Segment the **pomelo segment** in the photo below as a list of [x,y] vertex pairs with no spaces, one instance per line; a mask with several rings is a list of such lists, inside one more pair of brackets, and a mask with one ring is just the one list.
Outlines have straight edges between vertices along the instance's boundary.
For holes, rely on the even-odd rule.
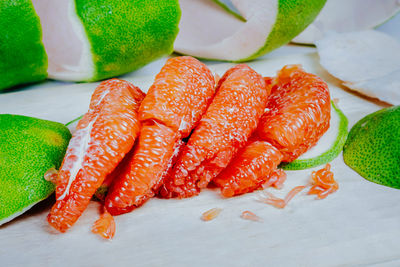
[[57,177],[56,201],[47,218],[50,225],[62,232],[68,230],[76,221],[86,208],[95,191],[99,188],[108,174],[112,172],[125,155],[131,149],[140,130],[140,124],[137,112],[140,104],[144,97],[144,93],[140,89],[125,81],[113,79],[101,83],[94,92],[91,99],[89,110],[79,122],[76,130],[68,146],[67,152]]
[[138,140],[131,155],[124,164],[123,168],[119,174],[115,179],[105,201],[105,208],[113,215],[117,215],[129,212],[138,207],[150,198],[154,196],[153,188],[159,184],[168,165],[169,161],[172,156],[174,151],[174,147],[178,137],[177,133],[172,130],[168,127],[162,124],[155,122],[151,123],[147,122],[143,124]]
[[329,126],[331,110],[329,90],[328,85],[321,79],[315,75],[304,71],[299,65],[287,65],[279,71],[277,77],[273,80],[271,93],[268,99],[267,110],[262,117],[255,133],[257,137],[264,141],[268,141],[280,151],[284,156],[282,161],[287,162],[291,162],[316,144],[320,137],[328,130]]
[[131,0],[123,1],[114,1],[100,0],[96,1],[82,0],[32,0],[35,8],[40,17],[43,30],[43,40],[49,59],[49,67],[48,72],[50,78],[72,81],[95,81],[123,74],[141,67],[155,59],[172,51],[173,42],[177,34],[180,15],[178,0],[166,1],[160,1],[156,4],[152,1]]
[[9,221],[21,214],[38,202],[46,198],[54,191],[55,187],[52,183],[45,180],[44,175],[49,169],[59,168],[65,153],[71,135],[69,131],[66,127],[59,123],[28,117],[16,115],[2,114],[0,116],[0,225]]
[[259,120],[265,109],[266,105],[266,100],[269,94],[270,88],[266,86],[263,77],[245,64],[240,64],[228,70],[220,80],[217,87],[217,92],[202,119],[190,137],[186,146],[184,146],[171,173],[171,175],[164,184],[165,190],[161,191],[162,197],[190,197],[198,194],[201,188],[205,188],[211,180],[215,177],[227,166],[238,150],[244,146],[257,125]]
[[47,58],[42,41],[42,34],[39,19],[30,0],[8,0],[6,1],[0,1],[0,59],[0,91],[20,84],[35,82],[43,80],[47,77]]
[[331,31],[338,32],[348,32],[372,29],[394,16],[400,9],[400,2],[397,0],[327,0],[325,5],[313,23],[306,28],[302,33],[292,40],[293,42],[310,44],[314,43],[324,37],[325,34]]
[[208,59],[233,61],[240,62],[256,58],[277,48],[287,43],[309,25],[317,15],[324,4],[326,0],[317,0],[313,1],[301,0],[257,0],[249,1],[231,0],[232,4],[246,21],[242,20],[227,10],[225,6],[221,6],[220,1],[215,1],[181,0],[182,17],[180,24],[180,31],[174,44],[175,50],[180,53]]
[[348,132],[348,122],[347,118],[339,108],[337,108],[333,102],[331,102],[333,112],[331,113],[330,126],[326,133],[321,137],[316,145],[293,161],[288,163],[287,162],[279,164],[279,167],[285,170],[299,170],[311,168],[328,163],[338,156],[341,152],[346,141],[347,136]]
[[372,182],[395,188],[400,189],[400,106],[394,106],[394,107],[383,109],[368,115],[356,123],[350,131],[343,152],[343,157],[346,164],[357,172],[366,179]]
[[154,82],[139,109],[139,118],[143,125],[138,142],[133,151],[133,156],[129,159],[120,175],[116,179],[109,193],[106,198],[105,205],[111,214],[115,215],[128,212],[141,205],[156,193],[166,177],[176,157],[175,153],[182,144],[181,139],[189,136],[193,129],[198,123],[214,95],[215,87],[214,77],[206,65],[192,57],[183,56],[169,59],[156,77]]
[[277,149],[267,142],[261,141],[255,141],[246,145],[230,163],[213,181],[218,186],[221,188],[221,194],[225,197],[231,197],[235,195],[238,195],[253,191],[259,188],[266,182],[282,160],[283,156]]

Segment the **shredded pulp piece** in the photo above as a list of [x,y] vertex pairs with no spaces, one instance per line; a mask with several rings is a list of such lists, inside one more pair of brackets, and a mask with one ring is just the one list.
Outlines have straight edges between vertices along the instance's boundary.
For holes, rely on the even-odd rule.
[[309,195],[314,194],[320,199],[325,199],[328,195],[333,193],[337,191],[339,187],[337,182],[334,180],[334,176],[330,169],[331,168],[330,164],[325,164],[327,165],[323,168],[319,170],[315,171],[313,171],[311,175],[312,178],[311,182],[312,186],[308,193]]
[[262,222],[263,220],[258,216],[254,213],[250,211],[246,210],[247,211],[243,211],[240,217],[246,220],[248,220]]
[[110,240],[114,237],[116,229],[116,227],[114,219],[112,215],[105,209],[104,210],[100,217],[93,225],[91,231],[95,234],[99,234],[102,238]]
[[286,207],[286,206],[293,197],[305,188],[305,186],[299,186],[295,187],[288,193],[284,199],[278,198],[271,193],[267,191],[263,191],[266,195],[266,197],[260,197],[259,200],[260,201],[267,204],[274,206],[274,207],[282,209]]
[[203,213],[201,219],[204,221],[209,221],[214,219],[219,215],[222,210],[221,208],[215,208],[211,209]]

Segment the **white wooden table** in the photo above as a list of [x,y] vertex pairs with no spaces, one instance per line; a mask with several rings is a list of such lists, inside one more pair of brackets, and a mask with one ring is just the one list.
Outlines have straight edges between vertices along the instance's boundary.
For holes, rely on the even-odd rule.
[[[65,234],[57,233],[49,227],[45,220],[53,199],[44,201],[25,214],[11,222],[0,227],[0,266],[340,266],[357,265],[400,266],[400,191],[368,182],[345,165],[341,156],[332,162],[332,168],[341,189],[324,200],[318,200],[302,192],[282,211],[255,200],[258,192],[229,199],[222,199],[217,191],[205,190],[197,197],[181,200],[152,199],[142,207],[128,214],[116,217],[117,231],[113,242],[105,241],[90,232],[91,225],[98,217],[98,203],[93,202],[74,227]],[[0,113],[12,113],[39,117],[65,123],[86,111],[95,84],[73,84],[54,82],[45,83],[0,95]],[[367,114],[384,107],[384,105],[367,100],[342,88],[338,81],[321,68],[314,48],[287,46],[248,64],[263,75],[272,75],[285,64],[302,64],[306,70],[317,74],[329,83],[332,97],[339,99],[339,106],[349,118],[350,126]],[[140,70],[122,77],[146,90],[166,58],[155,62]],[[312,170],[289,172],[285,187],[280,191],[271,191],[282,198],[293,186],[307,184]],[[216,206],[224,209],[219,217],[208,223],[199,219],[203,212]],[[240,218],[240,213],[248,209],[262,218],[263,222],[246,221]],[[208,62],[211,69],[221,75],[231,65],[224,63],[215,64]]]

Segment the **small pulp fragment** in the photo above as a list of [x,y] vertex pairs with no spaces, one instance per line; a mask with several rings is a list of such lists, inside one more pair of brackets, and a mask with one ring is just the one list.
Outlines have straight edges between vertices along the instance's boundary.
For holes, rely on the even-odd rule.
[[214,219],[219,215],[222,210],[221,208],[215,208],[211,209],[203,213],[201,219],[204,221],[209,221]]

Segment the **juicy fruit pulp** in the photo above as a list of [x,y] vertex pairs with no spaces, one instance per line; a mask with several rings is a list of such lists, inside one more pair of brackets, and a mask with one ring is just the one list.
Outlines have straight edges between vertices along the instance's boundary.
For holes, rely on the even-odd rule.
[[269,93],[269,87],[266,87],[264,79],[260,75],[245,64],[240,64],[228,70],[220,80],[217,87],[217,91],[215,96],[199,124],[195,129],[188,141],[187,145],[183,147],[175,165],[163,188],[160,192],[163,197],[189,197],[198,194],[201,188],[205,188],[214,177],[227,166],[229,162],[240,148],[244,146],[253,131],[256,127],[259,119],[264,111],[266,104],[266,100]]
[[144,97],[144,93],[129,83],[118,79],[113,79],[101,83],[96,89],[92,96],[89,110],[79,122],[68,147],[67,152],[57,178],[56,201],[48,216],[48,222],[59,231],[64,232],[74,224],[88,205],[91,198],[106,177],[117,165],[131,148],[140,130],[140,123],[138,119],[137,111],[141,102]]
[[325,164],[327,165],[323,168],[319,170],[315,171],[313,171],[311,175],[312,179],[312,186],[308,193],[309,195],[312,194],[316,194],[319,199],[323,199],[327,197],[328,195],[337,191],[339,187],[337,182],[334,180],[334,176],[332,171],[329,169],[331,168],[330,164]]
[[316,144],[320,137],[326,132],[329,127],[330,115],[331,108],[329,90],[327,84],[318,77],[312,74],[306,72],[296,65],[289,65],[280,70],[272,85],[271,95],[269,96],[267,106],[268,110],[262,117],[255,133],[261,140],[267,141],[277,148],[284,156],[283,161],[288,162],[292,161]]
[[267,110],[261,118],[257,129],[251,139],[259,142],[249,143],[241,152],[214,181],[220,187],[223,196],[231,196],[250,192],[261,187],[265,183],[281,173],[276,173],[276,168],[281,161],[292,161],[305,152],[317,142],[329,127],[330,111],[330,99],[328,86],[321,79],[314,75],[306,72],[296,65],[289,65],[281,69],[276,78],[265,78],[266,84],[272,88],[268,99]]
[[282,160],[283,156],[277,149],[267,142],[260,141],[256,141],[247,145],[213,181],[218,186],[221,188],[221,194],[225,197],[229,197],[253,191],[261,187],[267,180]]
[[0,224],[5,223],[23,212],[34,204],[48,197],[54,190],[54,185],[44,179],[44,174],[50,169],[59,167],[61,163],[67,147],[71,135],[69,131],[66,127],[59,123],[28,117],[16,115],[1,114],[0,119]]
[[400,189],[400,106],[393,107],[384,109],[368,115],[356,123],[351,130],[343,150],[343,157],[346,164],[357,172],[366,179],[372,182],[395,188]]
[[38,17],[30,0],[8,0],[6,1],[0,1],[0,57],[0,91],[19,84],[35,82],[43,80],[47,77],[47,58],[43,44],[41,40],[42,34]]
[[328,130],[319,140],[317,144],[305,153],[295,160],[291,162],[284,162],[279,165],[279,167],[285,170],[299,170],[311,168],[322,165],[326,164],[336,158],[341,152],[346,141],[347,136],[348,132],[348,122],[347,118],[343,113],[334,103],[334,101],[330,101],[334,112],[332,112],[331,117],[330,126]]
[[158,75],[141,105],[139,111],[139,117],[143,124],[138,143],[135,147],[132,155],[113,184],[105,202],[106,209],[113,215],[127,212],[139,206],[154,195],[163,182],[168,169],[172,164],[171,159],[182,138],[186,138],[197,124],[210,102],[215,90],[214,78],[210,70],[203,63],[191,57],[178,57],[169,59]]

